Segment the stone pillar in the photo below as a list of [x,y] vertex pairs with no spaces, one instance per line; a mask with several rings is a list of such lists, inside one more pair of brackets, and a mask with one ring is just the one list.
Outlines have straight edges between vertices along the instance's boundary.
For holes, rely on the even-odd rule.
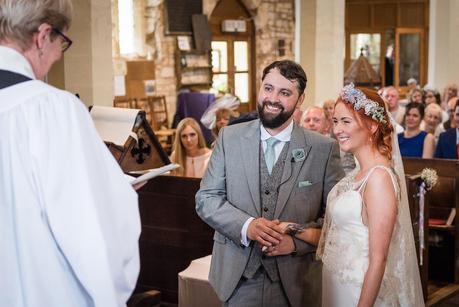
[[56,63],[48,76],[48,80],[51,84],[62,88],[73,93],[78,93],[83,102],[87,105],[97,105],[112,106],[113,102],[113,78],[112,55],[112,35],[111,4],[111,0],[73,0],[74,11],[72,25],[67,35],[73,40],[73,44],[69,50],[65,53],[60,63]]
[[439,90],[441,94],[446,85],[452,82],[459,83],[459,58],[458,54],[459,46],[459,41],[456,34],[459,33],[459,16],[457,12],[459,11],[459,1],[455,0],[430,0],[429,44],[428,61],[428,84]]
[[305,103],[303,107],[321,103],[327,99],[335,99],[343,85],[345,46],[345,0],[295,0],[296,27],[295,32],[295,60],[300,63],[307,73],[308,81],[306,93]]

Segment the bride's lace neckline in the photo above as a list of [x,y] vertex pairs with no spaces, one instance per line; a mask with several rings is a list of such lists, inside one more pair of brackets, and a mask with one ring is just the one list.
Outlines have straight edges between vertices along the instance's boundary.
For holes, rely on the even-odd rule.
[[353,191],[357,191],[358,189],[363,183],[373,169],[379,167],[383,167],[387,169],[391,169],[391,167],[381,164],[377,164],[367,170],[363,176],[363,177],[357,180],[356,177],[360,169],[357,168],[350,172],[347,176],[343,178],[342,183],[342,188],[344,189],[340,189],[340,192],[348,191],[353,190]]

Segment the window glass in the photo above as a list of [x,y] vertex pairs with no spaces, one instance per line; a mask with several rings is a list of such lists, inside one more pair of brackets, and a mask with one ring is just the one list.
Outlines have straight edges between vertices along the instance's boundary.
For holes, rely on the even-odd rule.
[[407,80],[410,78],[415,78],[416,80],[420,80],[420,58],[421,38],[419,33],[402,33],[399,38],[400,44],[400,53],[399,76],[399,86],[407,86]]
[[212,41],[211,45],[212,51],[212,68],[214,73],[225,72],[229,71],[228,70],[228,63],[227,46],[227,42],[225,41]]
[[235,70],[238,71],[247,71],[248,69],[248,43],[245,41],[237,41],[235,42],[234,43],[234,56]]
[[220,92],[227,93],[228,91],[228,75],[226,74],[214,74],[213,77],[212,88]]
[[350,39],[350,48],[351,60],[355,60],[358,59],[361,53],[365,56],[376,72],[380,73],[380,57],[381,53],[380,49],[381,43],[381,35],[378,33],[359,33],[357,34],[351,34]]
[[133,0],[118,0],[118,9],[119,35],[119,39],[120,55],[130,55],[136,53],[135,46],[134,23],[134,17]]
[[236,73],[235,76],[235,95],[240,99],[241,103],[247,103],[249,100],[249,84],[248,73]]

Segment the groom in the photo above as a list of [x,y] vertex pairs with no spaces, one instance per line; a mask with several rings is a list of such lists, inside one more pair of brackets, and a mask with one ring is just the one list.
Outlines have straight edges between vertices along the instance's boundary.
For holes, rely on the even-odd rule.
[[[307,79],[304,70],[294,61],[275,61],[264,69],[257,107],[260,119],[227,127],[221,130],[216,146],[196,197],[196,209],[199,216],[215,230],[212,260],[209,279],[218,296],[225,306],[320,306],[321,273],[319,263],[314,260],[315,247],[283,233],[279,225],[279,220],[304,224],[315,221],[323,215],[326,198],[330,190],[343,175],[337,144],[332,139],[323,137],[298,127],[292,120],[295,108],[300,106],[304,99],[304,91]],[[274,248],[273,256],[264,253],[264,246]]]

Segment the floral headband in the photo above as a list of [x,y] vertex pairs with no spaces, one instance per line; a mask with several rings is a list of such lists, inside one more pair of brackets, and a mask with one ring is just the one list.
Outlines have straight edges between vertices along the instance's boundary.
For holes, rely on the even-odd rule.
[[385,108],[381,106],[376,102],[366,97],[366,95],[360,90],[354,87],[354,83],[349,83],[351,84],[345,86],[342,90],[340,94],[341,99],[353,105],[355,111],[359,111],[360,109],[364,109],[364,113],[368,116],[377,121],[382,123],[386,123],[385,114]]

